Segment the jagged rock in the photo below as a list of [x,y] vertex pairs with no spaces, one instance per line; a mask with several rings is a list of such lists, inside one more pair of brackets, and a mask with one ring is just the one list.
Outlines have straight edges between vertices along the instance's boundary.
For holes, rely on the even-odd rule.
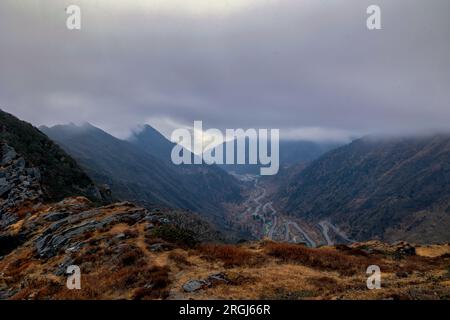
[[81,242],[78,242],[76,243],[70,247],[66,249],[67,254],[68,253],[71,253],[79,251],[81,248],[85,246],[85,243]]
[[224,273],[220,272],[218,273],[214,273],[210,275],[205,279],[197,279],[191,280],[184,284],[182,289],[186,292],[192,292],[196,291],[210,287],[219,283],[223,283],[227,284],[231,282],[230,281]]
[[126,239],[126,235],[124,233],[120,233],[116,235],[115,238],[115,239],[122,240]]
[[49,251],[47,247],[46,246],[51,236],[52,235],[48,234],[40,238],[36,241],[36,245],[37,253],[41,256],[45,256],[48,251]]
[[[0,213],[8,212],[15,208],[22,203],[28,200],[35,200],[40,198],[43,193],[39,182],[40,176],[39,169],[35,168],[27,168],[25,159],[21,157],[18,158],[16,151],[11,147],[4,143],[1,148],[2,148],[0,184]],[[7,226],[15,221],[9,216],[2,214],[0,217],[0,224],[3,226]]]
[[2,156],[1,165],[3,166],[11,162],[16,158],[17,154],[15,150],[11,147],[6,144],[3,144],[2,147]]
[[224,273],[220,272],[219,273],[215,273],[210,275],[206,280],[208,282],[212,284],[219,283],[229,283],[230,281]]
[[61,220],[67,217],[70,214],[67,212],[52,212],[50,213],[45,215],[44,218],[47,221],[56,221]]
[[6,178],[0,178],[0,197],[2,197],[5,193],[9,192],[12,188],[12,184],[11,186],[7,181]]
[[150,251],[155,252],[163,251],[167,249],[168,249],[166,245],[162,243],[156,243],[149,246]]
[[[43,217],[44,220],[50,221],[57,220],[44,230],[38,238],[36,242],[36,249],[40,258],[50,258],[54,256],[61,250],[75,250],[78,248],[73,243],[77,238],[96,230],[100,230],[114,224],[125,223],[132,225],[141,220],[147,212],[145,209],[136,208],[132,209],[131,208],[127,211],[118,211],[111,215],[107,216],[103,219],[97,220],[94,218],[101,212],[98,210],[90,210],[85,212],[81,212],[76,215],[71,215],[66,212],[62,213],[58,212],[54,212]],[[164,250],[167,248],[163,245],[160,247],[155,246],[153,250]],[[124,205],[122,205],[104,207],[114,209]],[[91,217],[92,220],[82,221]],[[62,217],[67,214],[67,217]],[[79,223],[79,220],[84,222]]]
[[182,286],[184,291],[187,292],[192,292],[197,291],[201,289],[203,289],[209,286],[211,284],[204,280],[190,280]]

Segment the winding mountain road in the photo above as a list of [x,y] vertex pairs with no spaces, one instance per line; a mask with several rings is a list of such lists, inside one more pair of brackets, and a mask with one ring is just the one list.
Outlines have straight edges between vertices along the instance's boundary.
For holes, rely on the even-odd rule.
[[296,222],[294,222],[290,221],[286,223],[286,228],[289,229],[289,226],[293,226],[303,237],[306,241],[308,246],[313,248],[317,246],[316,242],[309,236],[307,232],[302,229]]
[[[347,235],[336,226],[326,220],[320,221],[318,224],[320,233],[314,238],[295,221],[291,220],[288,216],[281,215],[274,209],[272,201],[263,201],[267,193],[265,187],[259,184],[259,177],[253,176],[246,181],[252,181],[254,189],[247,200],[244,202],[245,210],[241,213],[241,217],[245,217],[253,216],[258,218],[263,224],[262,235],[272,240],[275,234],[277,238],[283,237],[282,231],[276,229],[285,226],[284,240],[288,242],[298,242],[299,236],[303,239],[307,246],[312,247],[317,247],[318,243],[316,241],[318,235],[328,245],[333,245],[340,240],[346,242],[353,243],[354,241],[347,237]],[[329,234],[333,231],[333,237]]]
[[[259,179],[256,177],[253,178],[255,191],[244,204],[247,208],[240,216],[247,215],[257,216],[263,223],[263,234],[272,240],[278,224],[278,212],[273,207],[273,203],[269,201],[263,204],[263,200],[266,195],[266,189],[262,186],[259,185]],[[289,225],[296,229],[305,240],[308,246],[314,247],[318,244],[310,237],[306,231],[299,226],[296,222],[288,220],[285,224],[286,232],[285,238],[288,242],[290,239]],[[269,218],[265,217],[270,214]]]
[[331,239],[329,235],[329,231],[330,229],[334,231],[336,235],[337,235],[347,242],[352,243],[355,241],[349,238],[348,238],[346,234],[337,227],[328,221],[324,220],[325,221],[320,221],[318,224],[321,228],[322,233],[325,239],[326,239],[327,245],[334,245],[334,243]]

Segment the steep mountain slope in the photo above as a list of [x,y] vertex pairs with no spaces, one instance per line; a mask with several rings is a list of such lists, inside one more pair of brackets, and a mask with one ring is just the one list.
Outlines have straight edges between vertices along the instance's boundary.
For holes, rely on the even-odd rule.
[[171,141],[167,140],[163,135],[149,125],[144,125],[141,130],[135,131],[132,136],[128,140],[129,142],[137,146],[151,155],[165,162],[170,162],[171,153],[174,145]]
[[[229,177],[225,172],[222,176],[212,176],[209,170],[202,168],[189,169],[186,173],[179,168],[160,159],[133,143],[120,140],[89,124],[81,126],[72,125],[58,126],[50,128],[42,127],[44,132],[58,143],[79,162],[86,171],[96,182],[108,184],[114,194],[120,199],[132,201],[146,206],[155,203],[196,211],[209,216],[216,222],[223,224],[221,202],[230,201],[239,196],[239,188],[231,183],[228,185],[225,180]],[[196,174],[192,174],[193,169]]]
[[300,173],[292,178],[289,184],[283,188],[279,195],[288,212],[314,221],[329,219],[343,228],[355,239],[363,239],[378,238],[391,241],[400,240],[409,240],[419,242],[450,241],[450,135],[435,135],[434,136],[401,138],[364,138],[330,152],[315,161]]
[[[30,124],[20,120],[13,116],[0,110],[0,141],[2,145],[0,149],[1,167],[0,177],[2,193],[2,197],[7,196],[8,184],[14,184],[17,182],[27,185],[37,180],[41,186],[42,196],[43,200],[60,200],[65,197],[71,195],[81,195],[98,200],[100,196],[98,191],[91,180],[71,157],[45,135]],[[27,177],[32,180],[27,181]]]
[[[168,140],[155,129],[147,125],[140,131],[131,136],[128,141],[141,150],[161,160],[169,167],[171,171],[175,172],[188,184],[191,191],[198,194],[208,194],[209,201],[213,203],[233,202],[240,200],[240,186],[238,181],[232,176],[217,166],[204,164],[196,165],[190,165],[184,164],[178,165],[174,165],[171,160],[171,153],[175,144]],[[191,154],[192,164],[194,161],[194,154],[185,149],[184,152]]]

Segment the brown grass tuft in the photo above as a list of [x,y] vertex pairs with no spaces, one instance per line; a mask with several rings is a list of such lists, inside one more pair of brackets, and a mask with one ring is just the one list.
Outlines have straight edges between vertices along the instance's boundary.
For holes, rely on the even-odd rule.
[[168,254],[168,258],[172,261],[178,266],[181,267],[186,266],[190,266],[193,264],[187,260],[187,256],[186,255],[176,251],[172,251]]
[[343,253],[329,249],[311,249],[301,245],[284,243],[268,243],[265,247],[266,253],[284,262],[289,262],[298,263],[313,268],[321,270],[334,271],[338,272],[342,275],[350,276],[358,272],[366,272],[367,267],[372,264],[381,264],[381,262],[359,256],[347,255]]
[[229,268],[239,266],[258,266],[262,265],[264,261],[264,257],[259,254],[242,247],[234,245],[218,245],[209,244],[205,245],[201,245],[198,249],[203,258],[210,261],[219,260],[223,262],[225,268]]

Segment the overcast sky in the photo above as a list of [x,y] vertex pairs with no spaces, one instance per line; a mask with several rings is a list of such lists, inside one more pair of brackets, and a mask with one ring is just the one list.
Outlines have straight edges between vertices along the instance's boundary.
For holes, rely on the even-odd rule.
[[[0,0],[0,108],[36,125],[48,125],[87,121],[119,137],[126,137],[138,124],[149,123],[168,135],[173,128],[192,125],[194,120],[202,120],[205,128],[280,128],[284,138],[319,140],[340,140],[369,133],[398,133],[427,130],[450,130],[450,0],[162,0],[40,0]],[[82,30],[67,31],[65,8],[71,4],[79,4],[82,10]],[[366,28],[366,8],[371,4],[378,4],[382,10],[382,30],[370,31]]]

